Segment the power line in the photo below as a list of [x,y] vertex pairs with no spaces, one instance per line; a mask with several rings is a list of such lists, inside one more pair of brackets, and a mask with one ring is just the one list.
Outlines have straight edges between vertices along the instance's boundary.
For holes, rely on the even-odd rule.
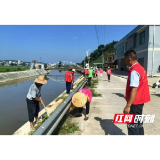
[[96,26],[94,24],[96,35],[98,43],[99,46],[99,40],[97,30]]

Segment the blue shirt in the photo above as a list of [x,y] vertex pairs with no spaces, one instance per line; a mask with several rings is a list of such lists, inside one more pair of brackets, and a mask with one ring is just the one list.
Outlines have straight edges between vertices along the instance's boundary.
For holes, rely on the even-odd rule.
[[32,99],[38,97],[38,99],[41,95],[41,87],[37,88],[37,87],[34,82],[29,89],[27,96],[27,98],[30,100],[34,100]]
[[[130,87],[138,87],[139,85],[140,77],[139,73],[134,70],[131,72],[130,79]],[[130,70],[132,66],[138,63],[138,62],[134,64],[129,68]]]

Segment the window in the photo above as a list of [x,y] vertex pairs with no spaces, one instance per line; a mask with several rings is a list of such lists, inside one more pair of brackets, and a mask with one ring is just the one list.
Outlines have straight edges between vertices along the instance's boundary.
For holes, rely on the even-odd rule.
[[140,65],[144,67],[144,57],[140,58],[138,58],[138,63],[139,61]]
[[144,30],[141,34],[140,32],[140,45],[144,44],[145,42],[145,32]]

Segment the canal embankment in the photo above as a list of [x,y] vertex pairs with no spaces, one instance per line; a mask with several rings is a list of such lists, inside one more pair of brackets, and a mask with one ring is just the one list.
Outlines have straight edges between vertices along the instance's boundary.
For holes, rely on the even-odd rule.
[[[38,116],[41,121],[43,121],[43,119],[42,119],[45,114],[46,116],[46,112],[47,109],[47,112],[50,115],[58,108],[69,95],[67,93],[66,95],[66,90],[64,91],[57,97],[51,102],[46,106],[46,109],[43,109],[39,112],[39,116]],[[30,130],[30,124],[28,120],[27,122],[16,131],[15,130],[14,135],[28,135],[32,134]],[[73,88],[74,89],[70,91],[74,91],[80,83],[84,80],[84,76],[82,76],[78,78],[74,84]],[[35,122],[34,122],[36,130],[37,129],[38,129],[40,125],[35,124]]]
[[37,76],[42,75],[48,74],[50,71],[48,71],[41,69],[36,69],[34,70],[24,71],[14,72],[4,73],[0,73],[0,83],[5,83],[10,81],[14,81],[16,80],[28,78]]

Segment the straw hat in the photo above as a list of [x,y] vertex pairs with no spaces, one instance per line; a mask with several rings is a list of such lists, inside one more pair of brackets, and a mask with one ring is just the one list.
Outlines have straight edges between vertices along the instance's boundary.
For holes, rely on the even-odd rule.
[[42,84],[46,84],[47,82],[48,81],[44,79],[44,76],[39,76],[38,78],[34,80],[34,82]]
[[74,94],[72,98],[72,102],[75,107],[82,107],[86,104],[87,100],[87,96],[83,93],[82,92],[78,92]]
[[75,69],[72,69],[72,71],[76,72]]

